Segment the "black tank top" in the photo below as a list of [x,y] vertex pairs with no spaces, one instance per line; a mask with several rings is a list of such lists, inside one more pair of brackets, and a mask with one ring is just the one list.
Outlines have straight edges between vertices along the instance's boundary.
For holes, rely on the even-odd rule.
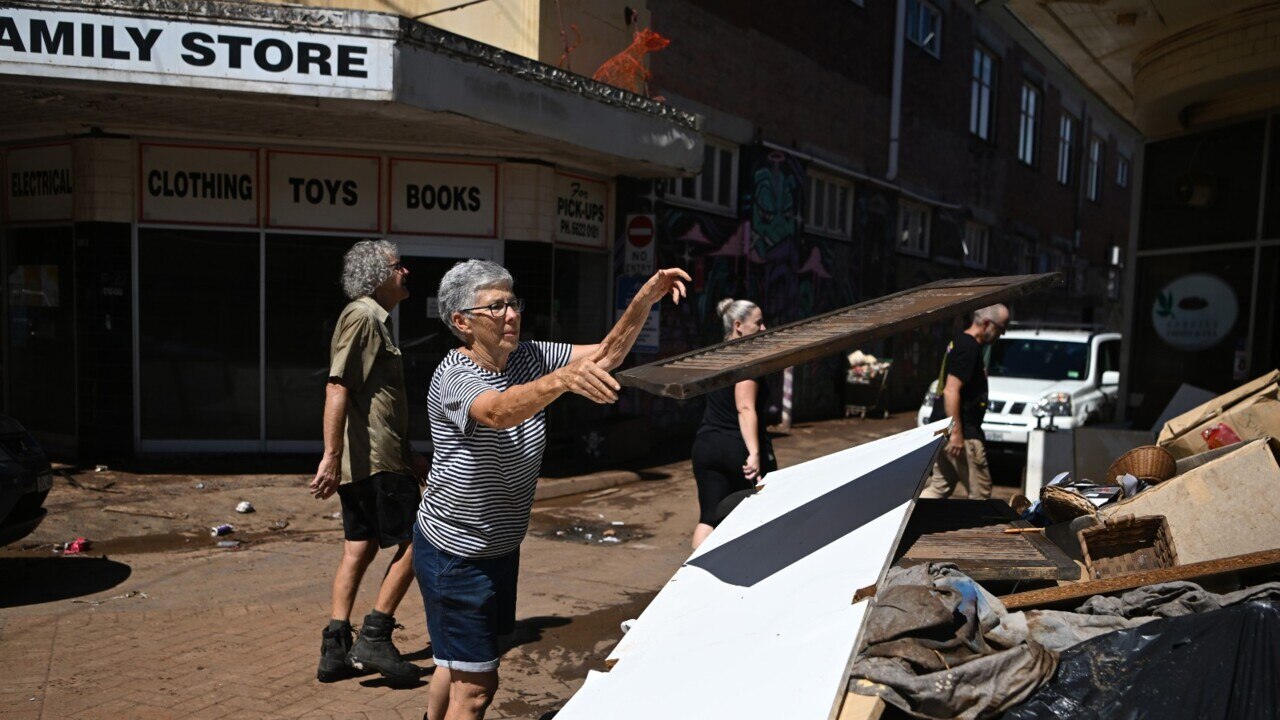
[[[736,384],[709,393],[699,433],[710,432],[725,432],[740,435],[735,395]],[[758,378],[755,406],[758,420],[758,436],[766,437],[766,414],[769,397],[769,386],[764,378]]]

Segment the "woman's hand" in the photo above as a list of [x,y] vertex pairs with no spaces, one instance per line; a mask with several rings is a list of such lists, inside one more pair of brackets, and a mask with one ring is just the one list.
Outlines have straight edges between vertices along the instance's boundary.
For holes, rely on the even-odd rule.
[[645,284],[641,289],[638,296],[644,298],[650,305],[659,302],[665,295],[670,294],[674,303],[679,304],[681,298],[687,296],[687,290],[684,281],[691,282],[691,278],[684,270],[677,268],[659,269]]
[[595,360],[588,356],[573,361],[556,372],[564,386],[565,390],[585,397],[599,404],[609,404],[617,401],[620,384],[606,371],[597,364]]
[[749,480],[756,480],[760,475],[760,457],[758,452],[754,453],[749,453],[742,468],[744,477]]

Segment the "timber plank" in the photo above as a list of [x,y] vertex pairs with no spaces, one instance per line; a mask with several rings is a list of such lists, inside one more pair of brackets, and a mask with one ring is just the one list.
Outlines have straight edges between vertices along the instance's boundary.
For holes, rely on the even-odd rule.
[[1262,575],[1280,575],[1280,548],[1214,560],[1147,571],[1098,580],[1093,580],[1052,588],[1028,591],[1004,596],[1000,598],[1008,610],[1073,606],[1094,595],[1107,595],[1119,593],[1152,584],[1176,581],[1200,581],[1224,575],[1256,573]]
[[953,316],[1060,284],[1059,272],[1034,275],[989,277],[939,281],[830,312],[617,373],[619,383],[675,399],[685,399],[855,347],[860,344],[945,320]]
[[855,693],[847,692],[841,707],[837,720],[879,720],[885,711],[886,703],[879,697],[862,695]]

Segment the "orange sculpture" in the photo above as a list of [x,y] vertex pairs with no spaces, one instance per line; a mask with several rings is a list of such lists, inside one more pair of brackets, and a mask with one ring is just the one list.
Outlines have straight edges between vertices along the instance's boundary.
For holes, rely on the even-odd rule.
[[592,76],[594,80],[612,85],[640,95],[649,96],[648,84],[651,74],[644,66],[643,59],[646,54],[663,49],[670,44],[670,40],[649,29],[635,31],[633,40],[629,47],[617,55],[604,62]]

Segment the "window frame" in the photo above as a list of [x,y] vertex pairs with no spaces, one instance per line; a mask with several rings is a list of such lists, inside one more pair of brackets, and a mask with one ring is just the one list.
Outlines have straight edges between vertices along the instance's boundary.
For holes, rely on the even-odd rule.
[[1116,185],[1122,188],[1128,188],[1131,162],[1129,158],[1121,154],[1117,154],[1117,160]]
[[[1019,126],[1017,157],[1020,162],[1029,167],[1037,167],[1040,155],[1038,139],[1041,113],[1043,106],[1043,91],[1030,81],[1024,79],[1021,87],[1019,99]],[[1032,99],[1028,110],[1028,98]]]
[[1090,201],[1096,203],[1100,201],[1103,180],[1105,149],[1105,142],[1099,135],[1091,135],[1089,145],[1087,159],[1086,188],[1086,198]]
[[[702,185],[706,181],[707,173],[705,166],[702,172],[692,177],[676,178],[667,178],[662,182],[665,187],[664,200],[669,203],[705,209],[725,213],[735,213],[738,208],[738,181],[740,157],[740,149],[737,145],[708,138],[704,140],[706,146],[715,149],[712,187],[710,191],[713,201],[702,200]],[[730,153],[729,186],[729,201],[727,205],[719,203],[716,199],[720,196],[721,183],[725,181],[719,171],[721,163],[721,153]],[[684,196],[685,183],[691,183],[691,196]]]
[[[855,188],[852,182],[826,173],[809,171],[804,216],[806,232],[842,239],[850,239],[852,234],[852,216]],[[835,210],[835,225],[826,223],[833,211],[830,203],[834,189],[834,199],[840,203],[842,190],[845,194],[842,203],[843,207]],[[820,219],[817,216],[819,200],[818,184],[822,184],[822,210],[826,218]],[[838,214],[841,208],[844,212],[843,218]],[[844,223],[844,227],[838,226],[842,219]]]
[[1074,178],[1074,140],[1076,129],[1078,123],[1074,116],[1067,112],[1063,112],[1060,117],[1059,130],[1057,180],[1060,185],[1070,187]]
[[[988,267],[990,255],[990,226],[974,221],[966,221],[963,241],[964,257],[961,263],[967,268],[984,269]],[[980,245],[981,253],[974,252],[974,248]],[[974,241],[981,239],[980,244]]]
[[[971,98],[969,130],[971,134],[986,142],[993,143],[995,124],[994,119],[999,75],[998,70],[998,59],[992,51],[980,44],[975,44],[970,78]],[[982,101],[982,92],[985,92],[985,121],[979,127],[978,107]],[[987,75],[985,85],[980,74],[980,63],[984,60],[988,62],[985,69]]]
[[[927,0],[907,0],[905,26],[904,30],[909,41],[936,59],[941,59],[942,19],[942,14],[940,9]],[[920,21],[923,16],[921,10],[928,10],[928,16],[933,20],[932,27],[933,33],[932,42],[926,43],[927,35],[920,35]],[[914,24],[912,21],[913,9],[915,13]]]
[[[932,210],[927,204],[899,198],[896,251],[904,254],[927,258],[930,251]],[[908,242],[909,234],[913,229],[916,233],[910,236],[912,242]],[[914,222],[915,217],[919,219],[918,223]]]

